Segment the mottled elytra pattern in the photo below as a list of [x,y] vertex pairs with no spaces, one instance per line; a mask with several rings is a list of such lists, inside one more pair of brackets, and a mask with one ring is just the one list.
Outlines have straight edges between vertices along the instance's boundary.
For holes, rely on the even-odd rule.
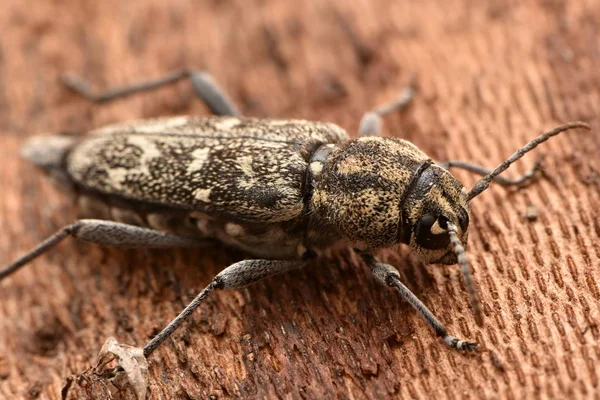
[[[59,74],[70,69],[101,88],[159,76],[174,68],[202,68],[212,72],[246,115],[333,121],[354,135],[362,112],[393,98],[413,73],[420,88],[409,110],[385,118],[386,135],[410,140],[432,158],[470,161],[492,168],[539,132],[571,120],[587,120],[596,131],[558,137],[505,172],[511,178],[531,168],[538,154],[545,153],[544,178],[526,190],[509,192],[493,186],[473,202],[468,253],[486,317],[484,329],[476,328],[457,267],[422,266],[404,251],[384,253],[381,258],[397,267],[404,282],[452,329],[483,344],[490,351],[474,357],[449,352],[407,304],[401,303],[396,292],[384,291],[349,253],[305,271],[274,278],[245,290],[218,293],[150,364],[149,398],[290,398],[521,399],[540,398],[599,399],[600,377],[600,178],[600,136],[597,131],[600,106],[600,55],[597,48],[600,14],[597,0],[496,2],[458,0],[284,1],[119,1],[75,2],[3,0],[0,9],[0,160],[0,264],[5,264],[75,217],[69,200],[17,155],[27,136],[47,132],[82,132],[117,121],[181,114],[207,115],[186,84],[100,106],[90,105],[57,85]],[[218,247],[196,251],[135,252],[105,249],[69,242],[0,286],[0,399],[58,399],[68,376],[89,367],[105,337],[114,336],[130,344],[155,333],[225,266],[242,259]],[[468,189],[476,179],[460,170],[456,174]],[[70,398],[91,397],[73,384]],[[524,220],[523,213],[533,206],[538,220]],[[104,393],[101,387],[92,387],[88,393]]]
[[66,167],[74,181],[85,188],[105,193],[117,194],[127,199],[171,206],[177,208],[218,214],[248,221],[271,222],[291,220],[299,215],[303,208],[303,189],[309,157],[315,149],[324,143],[335,143],[347,138],[346,132],[332,124],[294,120],[268,120],[227,118],[176,117],[163,118],[128,124],[118,124],[92,132],[91,137],[76,145],[67,158]]

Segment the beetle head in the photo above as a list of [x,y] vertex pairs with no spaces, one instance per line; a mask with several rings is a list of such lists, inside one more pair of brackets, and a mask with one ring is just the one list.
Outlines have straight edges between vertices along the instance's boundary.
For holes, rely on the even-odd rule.
[[451,243],[449,231],[452,229],[462,244],[466,247],[469,221],[469,207],[463,187],[448,171],[437,165],[425,163],[415,172],[412,181],[401,203],[400,242],[408,244],[423,262],[429,263],[452,264],[457,263],[457,253],[455,245]]

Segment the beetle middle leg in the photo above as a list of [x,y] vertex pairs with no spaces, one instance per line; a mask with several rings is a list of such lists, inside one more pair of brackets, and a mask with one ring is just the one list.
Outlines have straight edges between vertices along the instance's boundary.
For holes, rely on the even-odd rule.
[[[539,157],[535,162],[531,169],[522,175],[516,178],[507,178],[499,175],[493,178],[493,181],[505,187],[522,185],[531,181],[537,174],[541,170],[542,166],[543,157]],[[437,164],[446,169],[455,168],[463,169],[481,176],[486,176],[492,171],[474,163],[452,160],[451,161],[441,162]]]
[[206,244],[209,240],[197,238],[181,236],[169,233],[165,233],[150,229],[111,221],[90,219],[81,219],[70,225],[66,226],[42,242],[33,249],[6,267],[0,270],[0,281],[18,270],[36,258],[52,248],[69,236],[85,241],[97,244],[111,246],[141,248],[163,248],[194,247]]
[[379,136],[381,133],[383,122],[382,117],[391,112],[403,109],[411,102],[414,97],[415,91],[415,87],[411,85],[404,88],[398,97],[393,101],[378,107],[364,114],[360,122],[359,129],[359,136]]
[[101,103],[124,97],[145,91],[154,89],[174,83],[184,79],[190,79],[193,88],[196,93],[215,115],[228,116],[239,116],[240,114],[237,108],[230,99],[222,88],[219,86],[211,75],[204,71],[198,70],[183,70],[174,72],[162,77],[151,80],[139,82],[122,87],[110,89],[100,93],[96,93],[90,90],[88,83],[80,77],[70,74],[63,75],[61,79],[64,85],[75,92],[93,102]]
[[233,264],[221,271],[205,289],[200,292],[178,316],[174,319],[157,335],[149,342],[145,346],[143,351],[146,358],[175,331],[193,312],[205,299],[208,295],[217,289],[225,290],[242,288],[271,276],[303,267],[304,263],[300,261],[266,260],[259,259],[246,260]]

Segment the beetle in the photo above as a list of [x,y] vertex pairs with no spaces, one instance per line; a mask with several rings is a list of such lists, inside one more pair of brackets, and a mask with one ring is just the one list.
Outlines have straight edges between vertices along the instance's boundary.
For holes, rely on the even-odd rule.
[[[471,279],[466,254],[470,202],[495,181],[504,186],[521,185],[533,177],[540,164],[516,180],[498,176],[522,156],[553,136],[574,128],[591,129],[585,122],[571,122],[542,134],[517,151],[492,171],[470,163],[455,161],[437,163],[407,140],[380,137],[383,116],[408,104],[415,90],[408,88],[394,102],[366,113],[361,120],[358,139],[351,139],[343,129],[331,123],[291,120],[244,118],[211,76],[203,71],[180,71],[162,78],[98,94],[91,92],[84,81],[74,76],[66,76],[64,82],[69,88],[92,101],[103,102],[189,78],[195,91],[215,115],[211,117],[176,117],[145,120],[99,128],[82,137],[36,137],[23,146],[22,155],[76,195],[84,215],[95,219],[81,219],[65,227],[0,271],[0,281],[69,236],[92,243],[128,247],[164,248],[197,246],[215,239],[257,257],[235,263],[218,274],[181,313],[142,349],[146,358],[178,328],[212,291],[219,289],[237,289],[273,275],[301,267],[331,246],[352,247],[369,266],[375,279],[397,290],[416,310],[439,337],[451,348],[468,351],[478,349],[477,343],[452,337],[424,304],[401,282],[399,273],[393,266],[379,262],[373,254],[379,249],[406,243],[424,263],[460,265],[478,325],[483,325],[483,316],[475,287]],[[465,169],[483,176],[469,192],[449,171],[452,167]]]

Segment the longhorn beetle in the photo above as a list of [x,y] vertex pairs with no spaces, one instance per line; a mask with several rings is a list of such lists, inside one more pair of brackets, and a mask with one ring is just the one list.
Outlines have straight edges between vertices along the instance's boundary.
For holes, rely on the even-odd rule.
[[[77,194],[82,212],[98,219],[81,219],[63,228],[0,272],[3,279],[69,236],[92,243],[128,247],[163,248],[196,246],[215,239],[251,254],[257,258],[234,263],[218,274],[179,315],[144,347],[143,353],[146,358],[215,290],[240,288],[273,275],[301,267],[325,249],[335,245],[352,246],[370,267],[376,280],[397,289],[447,345],[457,350],[475,350],[478,344],[453,337],[420,300],[401,282],[399,273],[393,266],[379,262],[372,254],[378,249],[405,243],[426,263],[460,264],[478,326],[484,322],[476,290],[470,276],[465,249],[469,223],[469,203],[494,181],[504,186],[518,185],[529,180],[540,165],[518,179],[511,180],[498,176],[522,156],[553,136],[574,128],[591,128],[583,122],[573,122],[558,127],[535,138],[491,171],[473,164],[455,161],[437,164],[410,142],[400,139],[379,137],[383,115],[406,106],[414,92],[408,87],[396,101],[365,114],[360,123],[359,138],[350,140],[345,131],[334,124],[299,120],[245,119],[211,77],[204,71],[183,71],[155,80],[97,95],[89,91],[85,82],[71,75],[63,81],[72,90],[93,101],[103,102],[188,78],[197,94],[216,116],[160,118],[103,127],[81,138],[53,137],[36,137],[24,146],[21,155]],[[483,176],[469,192],[449,171],[450,167],[462,168]]]

